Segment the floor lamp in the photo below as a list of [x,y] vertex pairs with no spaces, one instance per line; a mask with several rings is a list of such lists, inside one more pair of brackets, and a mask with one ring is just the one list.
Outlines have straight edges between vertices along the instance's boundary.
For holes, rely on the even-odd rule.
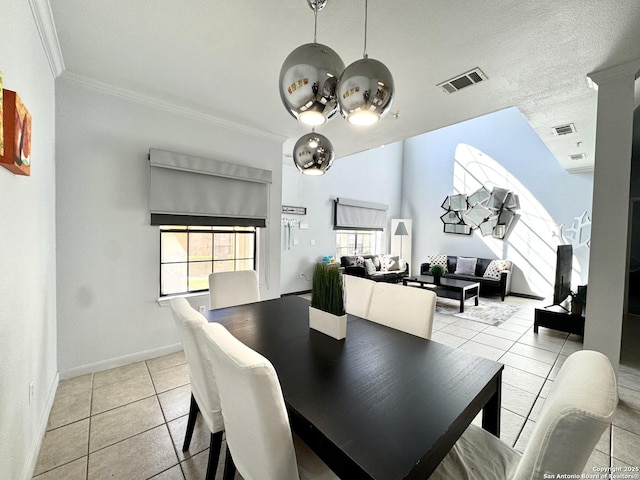
[[402,259],[402,252],[403,236],[407,236],[409,235],[404,222],[400,221],[398,224],[394,234],[396,236],[400,236],[400,259]]

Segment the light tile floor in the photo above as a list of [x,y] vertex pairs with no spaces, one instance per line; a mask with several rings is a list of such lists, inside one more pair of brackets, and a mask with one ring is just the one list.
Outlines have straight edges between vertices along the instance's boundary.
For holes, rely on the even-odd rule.
[[[200,416],[189,452],[181,452],[189,404],[190,386],[183,351],[105,371],[60,381],[33,479],[42,480],[153,479],[162,480],[188,480],[204,478],[208,455],[209,433]],[[514,315],[499,326],[490,326],[437,312],[434,324],[433,340],[504,363],[502,402],[501,439],[521,451],[525,448],[541,409],[560,367],[568,355],[582,348],[581,337],[543,328],[535,335],[532,330],[534,309],[543,305],[538,301],[511,296],[505,302],[520,307]],[[585,473],[593,473],[593,467],[637,466],[640,447],[640,317],[629,317],[623,325],[622,358],[619,374],[619,406],[612,428],[605,432],[585,468]],[[217,471],[220,479],[223,467],[222,460]]]

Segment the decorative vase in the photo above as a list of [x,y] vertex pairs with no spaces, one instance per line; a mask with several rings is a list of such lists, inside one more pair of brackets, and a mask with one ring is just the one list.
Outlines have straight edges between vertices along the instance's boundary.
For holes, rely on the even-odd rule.
[[434,284],[436,285],[440,285],[441,276],[439,275],[434,275]]
[[338,340],[346,339],[347,316],[346,314],[339,316],[334,315],[319,309],[309,306],[309,327]]

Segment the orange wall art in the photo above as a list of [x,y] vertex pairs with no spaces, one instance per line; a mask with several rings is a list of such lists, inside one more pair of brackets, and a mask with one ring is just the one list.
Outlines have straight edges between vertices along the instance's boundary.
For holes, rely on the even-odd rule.
[[3,135],[3,144],[4,150],[0,156],[0,164],[15,174],[20,175],[30,175],[31,158],[31,140],[32,120],[31,115],[16,92],[4,89],[2,97]]

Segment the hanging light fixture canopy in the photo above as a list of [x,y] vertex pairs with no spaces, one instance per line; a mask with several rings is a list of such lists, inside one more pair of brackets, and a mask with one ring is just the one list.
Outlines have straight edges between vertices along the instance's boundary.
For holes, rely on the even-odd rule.
[[365,25],[363,58],[352,63],[343,71],[338,84],[338,99],[341,115],[350,123],[356,125],[370,125],[378,121],[387,114],[391,107],[394,94],[394,82],[390,70],[380,61],[368,58],[366,43],[367,39],[368,7],[368,0],[365,0]]
[[332,144],[326,137],[313,131],[313,132],[303,135],[296,143],[293,150],[293,156],[294,164],[300,172],[306,175],[322,175],[330,168],[334,160],[335,152]]
[[327,0],[307,0],[310,7],[314,12],[314,41],[299,47],[292,51],[285,60],[280,71],[279,82],[281,99],[288,112],[301,123],[312,126],[316,126],[324,124],[336,114],[338,110],[336,91],[338,79],[344,68],[344,63],[336,52],[327,46],[316,42],[317,26],[317,13],[325,7]]

